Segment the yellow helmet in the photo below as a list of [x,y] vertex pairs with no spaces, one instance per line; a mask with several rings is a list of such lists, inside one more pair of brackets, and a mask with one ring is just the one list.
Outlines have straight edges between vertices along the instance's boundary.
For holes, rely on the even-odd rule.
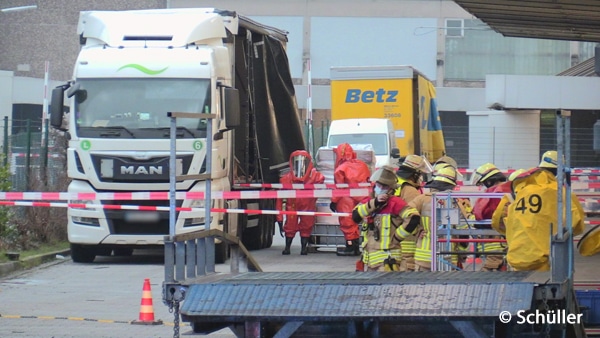
[[381,184],[388,186],[392,188],[396,188],[397,181],[397,177],[392,166],[384,165],[373,173],[370,179],[371,182],[378,182]]
[[453,184],[451,185],[456,185],[457,177],[457,172],[455,168],[453,166],[446,164],[446,166],[439,169],[436,172],[433,179],[435,181],[440,181],[446,183]]
[[545,168],[557,168],[558,164],[557,157],[558,159],[557,152],[558,151],[551,150],[550,151],[546,151],[542,156],[541,161],[538,167]]
[[511,173],[508,178],[509,181],[513,181],[521,174],[527,171],[526,169],[518,169]]
[[447,166],[451,166],[450,164],[441,162],[436,162],[433,166],[433,171],[431,172],[435,175],[437,171]]
[[458,168],[457,162],[452,158],[449,156],[445,155],[441,157],[434,163],[434,169],[435,171],[435,167],[440,165],[441,164],[445,164],[453,166],[454,168]]
[[476,171],[472,174],[471,181],[471,185],[481,185],[485,181],[491,177],[502,172],[493,164],[491,163],[485,163],[476,169]]
[[440,162],[440,160],[439,160],[434,164],[432,173],[434,178],[436,176],[438,171],[443,168],[447,167],[451,167],[456,170],[455,171],[456,175],[456,180],[461,181],[465,180],[464,179],[463,175],[459,172],[457,171],[457,167],[451,164],[444,162]]

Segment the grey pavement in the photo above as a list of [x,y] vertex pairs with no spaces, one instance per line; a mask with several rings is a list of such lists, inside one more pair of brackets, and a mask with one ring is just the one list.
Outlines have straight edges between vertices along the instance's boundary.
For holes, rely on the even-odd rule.
[[[164,277],[160,259],[142,264],[126,264],[102,259],[98,264],[82,265],[72,263],[68,256],[64,259],[54,259],[65,252],[48,254],[50,261],[30,270],[19,270],[0,279],[0,337],[174,337],[173,324],[174,316],[162,302],[161,285]],[[277,235],[271,248],[251,252],[265,271],[336,271],[353,271],[356,257],[338,257],[331,253],[315,253],[300,257],[299,238],[295,239],[290,256],[282,256],[283,240]],[[130,321],[136,320],[140,309],[140,300],[142,284],[144,276],[151,279],[155,318],[163,321],[163,325],[131,325]],[[582,257],[575,253],[575,281],[597,285],[600,281],[600,255],[589,257]],[[82,274],[96,273],[106,279],[106,283],[114,286],[108,291],[96,286],[89,287],[83,280]],[[227,328],[206,336],[220,338],[234,337],[233,333]],[[183,323],[179,333],[182,337],[194,335],[188,323]],[[220,263],[217,267],[217,272],[228,272],[228,265]],[[115,274],[127,274],[126,279],[118,279]]]

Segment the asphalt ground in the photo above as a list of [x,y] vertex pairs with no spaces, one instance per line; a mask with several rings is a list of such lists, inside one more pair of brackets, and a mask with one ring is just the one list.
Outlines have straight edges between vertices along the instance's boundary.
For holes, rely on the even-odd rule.
[[[90,290],[82,292],[86,302],[97,302],[97,306],[92,305],[91,311],[83,311],[69,300],[77,298],[84,286],[59,279],[56,274],[69,275],[82,272],[79,266],[71,262],[67,251],[58,251],[26,259],[21,262],[3,263],[0,270],[3,274],[0,281],[0,337],[174,337],[174,317],[161,302],[161,286],[163,275],[160,256],[150,264],[129,264],[126,269],[136,269],[131,274],[132,285],[127,292],[119,290],[115,296],[117,306],[128,306],[129,310],[122,312],[109,304],[108,297],[114,297],[101,290]],[[283,241],[277,233],[272,248],[252,252],[264,271],[353,271],[355,257],[338,257],[330,252],[311,253],[307,256],[300,256],[299,239],[295,239],[290,256],[282,256]],[[589,257],[583,257],[575,253],[575,280],[577,289],[600,289],[600,255]],[[151,277],[156,318],[163,322],[156,325],[131,325],[138,315],[142,274]],[[34,300],[37,294],[53,294],[46,302],[67,302],[54,309]],[[108,273],[121,261],[112,261],[108,258],[101,258],[96,270],[104,270]],[[207,336],[223,338],[235,337],[229,329],[223,329]],[[193,335],[188,323],[180,323],[180,333],[183,337]],[[228,264],[218,264],[217,272],[227,272]],[[57,280],[66,285],[53,285]],[[2,290],[9,294],[2,296]],[[10,286],[17,286],[14,290]]]

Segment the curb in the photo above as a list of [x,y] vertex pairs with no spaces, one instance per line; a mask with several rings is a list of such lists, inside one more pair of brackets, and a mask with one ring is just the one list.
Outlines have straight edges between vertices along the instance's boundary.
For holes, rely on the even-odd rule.
[[3,277],[15,272],[32,268],[51,261],[55,260],[57,255],[67,256],[70,255],[70,249],[64,249],[66,250],[61,250],[38,255],[25,258],[18,261],[7,262],[5,263],[0,263],[0,277]]

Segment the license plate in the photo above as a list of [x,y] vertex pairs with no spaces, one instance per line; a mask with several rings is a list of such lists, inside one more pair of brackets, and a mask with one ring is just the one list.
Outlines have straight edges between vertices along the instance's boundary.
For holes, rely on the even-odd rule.
[[125,213],[125,220],[129,222],[155,222],[159,221],[160,217],[158,212],[150,211],[131,211]]

